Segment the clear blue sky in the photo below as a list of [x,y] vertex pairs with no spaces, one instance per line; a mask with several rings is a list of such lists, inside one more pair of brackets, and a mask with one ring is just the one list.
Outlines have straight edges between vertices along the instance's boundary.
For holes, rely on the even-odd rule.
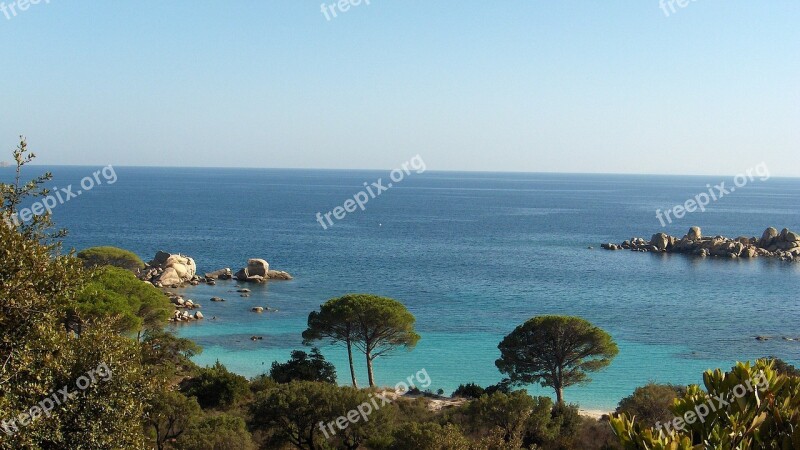
[[657,0],[562,1],[510,0],[506,1],[372,0],[326,21],[318,0],[206,1],[123,1],[43,0],[9,20],[0,12],[0,68],[0,147],[6,155],[21,132],[27,135],[42,164],[352,168],[394,168],[419,152],[429,169],[497,171],[734,174],[765,161],[775,175],[800,176],[800,3],[796,0],[751,1],[696,0],[666,17]]

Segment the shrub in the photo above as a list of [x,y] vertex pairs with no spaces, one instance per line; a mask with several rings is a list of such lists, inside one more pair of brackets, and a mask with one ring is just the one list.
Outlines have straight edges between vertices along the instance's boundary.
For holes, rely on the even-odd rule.
[[675,399],[684,395],[686,391],[685,387],[675,385],[650,383],[644,386],[636,388],[633,394],[621,400],[616,411],[617,414],[625,413],[627,416],[635,417],[637,421],[647,426],[653,427],[658,422],[666,422],[672,420],[673,415],[670,409]]
[[485,394],[490,395],[495,393],[499,393],[510,394],[512,391],[512,384],[511,380],[506,378],[501,381],[497,384],[488,386],[485,390]]
[[203,409],[212,408],[226,409],[235,405],[245,398],[249,392],[249,383],[246,378],[231,372],[224,366],[218,362],[213,366],[200,369],[198,376],[184,383],[182,389],[187,395],[196,397],[198,402]]
[[524,391],[520,390],[509,394],[497,393],[490,395],[484,395],[466,405],[464,410],[471,433],[477,436],[487,436],[498,430],[502,432],[502,438],[508,442],[525,440],[531,440],[535,443],[543,441],[549,434],[553,402],[547,397],[532,397]]
[[609,423],[607,418],[598,420],[584,417],[581,424],[580,428],[572,441],[572,448],[584,450],[621,450],[622,448]]
[[575,444],[576,436],[578,435],[583,423],[583,419],[580,415],[578,406],[573,404],[556,403],[551,412],[551,417],[550,430],[553,436],[554,444],[553,448],[577,448]]
[[479,398],[486,393],[485,389],[474,383],[470,383],[459,385],[457,389],[453,392],[452,396],[457,397],[469,399],[475,399]]
[[394,434],[394,441],[389,450],[461,450],[471,448],[471,442],[465,437],[457,426],[450,424],[444,426],[434,423],[407,423],[398,428]]
[[254,394],[267,391],[276,387],[277,383],[269,376],[265,374],[262,374],[250,380],[250,391]]
[[676,401],[672,409],[675,417],[670,423],[670,428],[656,429],[644,426],[625,414],[611,419],[611,424],[625,449],[675,449],[710,448],[746,450],[800,448],[800,407],[800,378],[779,374],[768,360],[759,360],[753,366],[749,363],[739,363],[725,374],[719,369],[704,373],[704,390],[698,385],[689,386],[686,393]]
[[92,272],[91,282],[86,285],[77,298],[77,305],[72,318],[79,330],[84,323],[94,320],[107,320],[111,317],[116,317],[114,327],[121,332],[134,332],[144,330],[160,329],[164,324],[174,309],[165,295],[158,289],[141,281],[128,271],[116,267],[104,266]]
[[335,384],[337,377],[335,367],[330,363],[326,361],[324,357],[317,348],[313,348],[310,355],[303,351],[293,351],[291,355],[291,359],[285,363],[273,362],[270,373],[270,377],[277,383],[288,383],[292,381],[313,381],[330,383]]
[[82,260],[86,267],[90,267],[113,266],[135,272],[144,268],[145,264],[138,255],[126,250],[109,246],[94,247],[83,250],[77,254],[78,258]]
[[[251,405],[252,429],[270,437],[262,448],[285,448],[281,445],[290,444],[299,449],[330,448],[343,448],[358,449],[369,440],[381,435],[387,429],[388,418],[393,412],[392,404],[375,409],[371,405],[374,400],[368,392],[348,387],[339,387],[329,383],[309,382],[304,381],[278,385],[274,388],[257,394],[255,400]],[[347,422],[347,426],[342,429],[335,424],[337,420]],[[353,422],[351,418],[354,413],[360,418]],[[368,406],[372,411],[365,410]],[[365,418],[360,415],[362,410]]]
[[777,357],[772,356],[765,359],[772,361],[774,370],[780,374],[782,374],[793,377],[800,377],[800,370],[794,366]]
[[188,430],[178,439],[176,447],[185,450],[256,450],[255,445],[250,434],[247,430],[243,419],[226,414],[220,414],[204,418]]

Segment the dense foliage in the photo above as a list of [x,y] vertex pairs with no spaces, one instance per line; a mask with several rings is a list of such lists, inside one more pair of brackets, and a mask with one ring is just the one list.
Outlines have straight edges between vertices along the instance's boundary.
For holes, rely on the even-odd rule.
[[[136,342],[118,335],[101,321],[80,335],[72,333],[68,326],[68,311],[76,305],[76,298],[88,281],[80,262],[70,255],[59,254],[59,245],[50,242],[49,216],[43,215],[26,224],[0,226],[0,421],[0,449],[19,449],[62,448],[79,449],[144,448],[145,438],[140,421],[153,380],[145,376]],[[4,217],[15,214],[19,205],[32,195],[46,195],[48,191],[38,188],[40,182],[49,178],[45,176],[23,185],[17,180],[14,185],[1,185]],[[33,157],[23,142],[15,153],[18,170]]]
[[127,270],[110,266],[96,268],[77,297],[77,307],[72,310],[75,324],[79,333],[86,322],[109,320],[112,326],[121,333],[137,332],[161,329],[174,309],[167,298],[160,290],[149,284],[142,282]]
[[507,374],[513,383],[525,385],[536,383],[554,388],[558,403],[563,402],[563,389],[573,385],[589,382],[588,372],[594,372],[609,365],[618,352],[618,348],[608,333],[577,317],[553,316],[534,317],[518,327],[498,345],[502,355],[495,363],[502,373]]
[[475,399],[479,398],[486,393],[486,390],[480,386],[474,383],[460,384],[451,396],[456,397],[471,399]]
[[366,358],[369,387],[375,387],[373,363],[376,358],[389,354],[399,348],[413,349],[421,337],[414,330],[415,318],[403,304],[393,299],[367,294],[349,294],[340,298],[334,299],[321,306],[319,312],[311,312],[308,321],[308,329],[302,334],[305,342],[326,339],[336,342],[344,342],[348,350],[354,387],[356,383],[354,372],[352,368],[352,346],[358,348]]
[[648,383],[647,385],[636,388],[633,394],[621,400],[616,411],[619,414],[625,414],[630,417],[635,417],[639,423],[649,426],[654,426],[659,422],[666,422],[672,419],[673,415],[671,411],[671,408],[676,398],[684,395],[687,389],[682,386]]
[[210,408],[229,409],[247,397],[249,393],[249,383],[246,378],[231,372],[217,361],[214,366],[200,369],[197,375],[183,384],[182,391],[188,395],[196,398],[200,405],[204,408]]
[[335,384],[337,379],[335,367],[330,363],[326,361],[324,357],[317,348],[313,348],[310,355],[303,351],[293,351],[291,355],[291,359],[285,363],[273,362],[270,372],[270,376],[275,382],[282,383],[288,383],[292,381],[312,381],[325,382]]
[[739,363],[725,374],[719,369],[704,373],[704,390],[698,385],[689,386],[685,394],[674,403],[672,410],[674,417],[669,423],[659,424],[654,428],[638,423],[635,418],[624,414],[611,420],[615,432],[620,438],[626,449],[687,450],[700,447],[710,449],[800,449],[800,378],[779,374],[768,360],[759,360],[755,364]]
[[138,255],[129,251],[115,247],[106,246],[94,247],[83,250],[77,254],[77,257],[83,261],[85,265],[89,268],[108,266],[118,267],[135,273],[145,267],[145,264]]

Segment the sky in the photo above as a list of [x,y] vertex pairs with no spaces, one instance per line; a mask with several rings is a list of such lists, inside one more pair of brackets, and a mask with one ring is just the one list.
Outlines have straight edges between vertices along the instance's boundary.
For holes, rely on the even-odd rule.
[[5,159],[23,133],[43,165],[99,165],[391,169],[419,154],[430,170],[734,175],[764,162],[775,176],[800,176],[800,1],[686,0],[682,7],[674,0],[641,0],[508,0],[504,1],[371,0],[342,11],[329,0],[323,14],[321,0],[137,1],[41,0],[21,12],[19,1],[0,0],[0,92],[0,159]]

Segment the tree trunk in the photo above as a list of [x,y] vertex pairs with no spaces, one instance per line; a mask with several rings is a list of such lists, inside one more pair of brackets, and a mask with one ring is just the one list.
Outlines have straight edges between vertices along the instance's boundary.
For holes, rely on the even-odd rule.
[[367,365],[369,384],[370,387],[375,387],[374,375],[373,370],[372,359],[369,351],[366,354],[367,361]]
[[353,355],[352,350],[352,346],[349,338],[346,341],[349,361],[349,365],[353,387],[357,389],[358,387],[357,381],[355,373]]
[[562,404],[564,403],[563,396],[563,388],[560,383],[557,383],[554,387],[554,388],[556,392],[557,402],[558,404]]
[[559,365],[556,369],[554,376],[555,380],[553,386],[556,392],[557,402],[559,404],[563,404],[563,373],[562,366],[563,362],[559,361]]

